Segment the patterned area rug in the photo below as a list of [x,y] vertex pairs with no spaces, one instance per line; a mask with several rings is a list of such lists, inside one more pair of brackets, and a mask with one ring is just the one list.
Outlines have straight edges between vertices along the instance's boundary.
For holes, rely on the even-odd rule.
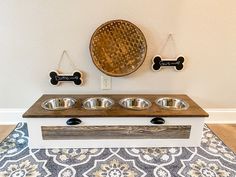
[[21,122],[17,127],[0,145],[0,177],[48,177],[46,176],[55,177],[141,177],[173,177],[177,176],[188,177],[236,177],[236,155],[210,130],[205,125],[201,146],[194,148],[141,148],[87,149],[28,149],[28,139],[27,124]]

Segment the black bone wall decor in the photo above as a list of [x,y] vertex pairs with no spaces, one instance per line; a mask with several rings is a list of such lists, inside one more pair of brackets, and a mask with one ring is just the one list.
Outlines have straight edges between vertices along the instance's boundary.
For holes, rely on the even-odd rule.
[[[50,83],[53,85],[58,85],[62,82],[74,82],[75,85],[79,85],[83,84],[82,74],[83,73],[78,70],[76,65],[75,64],[71,59],[66,50],[64,50],[60,58],[56,71],[54,70],[49,73],[50,79]],[[64,57],[68,57],[66,58],[70,63],[70,64],[74,69],[73,68],[74,72],[71,74],[62,74],[61,69],[61,64]]]
[[53,85],[58,85],[60,82],[65,81],[69,81],[74,82],[75,85],[81,85],[83,82],[82,77],[82,73],[77,71],[72,74],[74,75],[64,74],[59,74],[59,73],[55,71],[51,71],[49,75],[51,79],[50,78],[50,83]]
[[176,60],[172,59],[166,59],[162,60],[161,56],[158,55],[154,57],[152,61],[153,62],[152,67],[153,70],[156,71],[161,69],[161,67],[166,67],[168,66],[175,67],[176,71],[177,69],[178,71],[183,69],[184,57],[182,56],[178,56]]

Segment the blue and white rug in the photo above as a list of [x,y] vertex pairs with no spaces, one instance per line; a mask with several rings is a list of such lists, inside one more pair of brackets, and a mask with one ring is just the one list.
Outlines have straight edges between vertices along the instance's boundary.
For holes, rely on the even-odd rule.
[[0,145],[0,177],[48,177],[46,176],[55,177],[141,177],[175,177],[179,176],[186,177],[236,177],[236,156],[208,127],[204,127],[204,134],[201,145],[200,147],[192,148],[140,148],[84,149],[28,149],[28,139],[27,124],[21,122],[17,127]]

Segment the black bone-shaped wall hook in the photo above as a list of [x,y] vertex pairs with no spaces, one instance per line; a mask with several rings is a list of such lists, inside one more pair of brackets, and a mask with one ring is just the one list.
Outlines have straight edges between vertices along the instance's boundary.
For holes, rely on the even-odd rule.
[[152,69],[156,71],[157,70],[158,70],[162,67],[170,66],[174,66],[176,70],[181,70],[183,69],[184,57],[182,56],[178,56],[176,60],[166,59],[167,60],[162,60],[161,56],[158,55],[154,57],[153,60]]
[[71,81],[74,82],[75,85],[81,85],[83,82],[82,77],[82,73],[77,71],[72,74],[74,75],[61,74],[57,73],[59,72],[53,71],[49,74],[51,78],[50,81],[50,83],[53,85],[57,85],[61,82],[67,81]]

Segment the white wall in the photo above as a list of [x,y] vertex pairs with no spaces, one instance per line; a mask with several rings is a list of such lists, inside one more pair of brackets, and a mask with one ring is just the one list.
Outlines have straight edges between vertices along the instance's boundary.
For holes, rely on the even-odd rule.
[[[97,1],[93,0],[0,0],[0,104],[0,108],[28,108],[42,93],[161,93],[186,93],[204,108],[236,108],[236,103],[236,23],[236,0],[230,0],[164,0],[101,0]],[[93,65],[88,48],[90,38],[95,29],[101,24],[112,19],[126,19],[136,24],[145,34],[148,44],[148,54],[144,63],[137,71],[129,76],[112,79],[112,90],[107,92],[100,89],[100,78],[101,72]],[[169,32],[174,34],[176,44],[179,52],[187,57],[185,68],[182,72],[177,72],[171,69],[166,69],[159,72],[150,71],[151,58],[158,53]],[[67,83],[58,87],[50,86],[48,75],[49,71],[56,68],[60,56],[64,48],[68,51],[74,61],[85,74],[85,83],[82,87]],[[65,62],[66,71],[70,71]],[[165,55],[170,54],[167,49]]]

